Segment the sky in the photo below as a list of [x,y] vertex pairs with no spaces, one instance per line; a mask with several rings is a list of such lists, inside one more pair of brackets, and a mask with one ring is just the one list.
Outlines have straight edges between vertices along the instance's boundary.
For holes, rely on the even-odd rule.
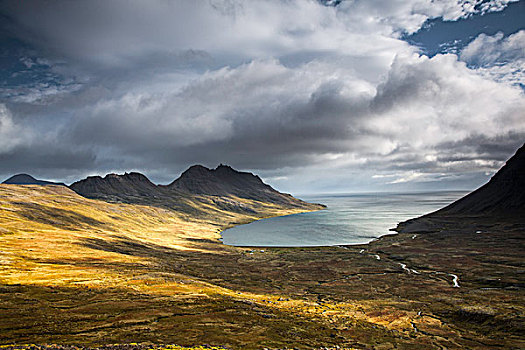
[[175,1],[162,0],[18,1],[1,0],[0,11],[0,180],[17,173],[28,173],[38,178],[69,183],[87,176],[139,171],[157,183],[169,183],[193,163],[213,168],[221,163],[258,174],[276,189],[292,193],[313,193],[473,189],[486,182],[525,141],[525,1],[499,0],[227,0]]

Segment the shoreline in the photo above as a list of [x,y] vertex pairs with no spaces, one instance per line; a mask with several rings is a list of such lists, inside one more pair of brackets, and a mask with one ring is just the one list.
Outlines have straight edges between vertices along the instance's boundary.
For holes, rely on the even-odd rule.
[[217,233],[221,236],[218,240],[221,244],[231,247],[236,247],[240,248],[244,246],[230,245],[226,244],[221,240],[223,239],[222,234],[225,231],[232,228],[250,224],[260,221],[268,219],[293,216],[298,215],[316,212],[322,211],[327,209],[326,205],[315,203],[310,203],[308,204],[319,205],[325,206],[323,208],[319,209],[310,210],[306,210],[298,212],[281,215],[274,215],[265,217],[257,218],[251,221],[229,225],[220,228]]
[[[223,346],[232,349],[337,348],[379,349],[386,348],[466,348],[523,347],[523,278],[515,273],[522,262],[524,224],[493,223],[480,220],[444,220],[440,229],[418,233],[404,232],[384,235],[366,244],[307,247],[257,247],[251,255],[247,248],[226,245],[218,239],[218,226],[205,221],[185,221],[163,209],[87,200],[67,192],[58,194],[51,189],[41,189],[38,196],[32,196],[33,205],[20,214],[34,213],[36,204],[46,205],[50,199],[63,203],[62,212],[71,215],[71,203],[77,204],[76,213],[95,217],[92,228],[63,226],[50,231],[49,222],[57,225],[56,220],[71,220],[71,216],[35,217],[43,222],[32,231],[18,231],[2,236],[5,243],[0,256],[7,262],[0,282],[0,324],[1,344],[81,344],[87,346],[138,343]],[[12,194],[2,198],[22,209],[18,196],[31,194],[30,188],[0,188]],[[248,216],[223,216],[223,224],[244,221]],[[267,210],[268,217],[280,216],[277,210]],[[20,215],[20,227],[28,227],[24,216]],[[124,218],[118,213],[133,213]],[[5,210],[7,216],[18,212]]]
[[[383,238],[401,233],[407,223],[428,215],[455,200],[466,192],[461,190],[439,191],[406,193],[388,192],[385,198],[385,203],[391,203],[390,195],[406,194],[410,197],[399,202],[402,206],[397,210],[389,214],[391,218],[387,215],[383,215],[381,211],[383,199],[379,199],[377,210],[367,201],[363,203],[349,199],[349,202],[337,200],[331,202],[330,198],[325,198],[329,207],[318,210],[310,210],[292,214],[276,215],[234,225],[230,225],[220,230],[219,242],[229,247],[246,248],[302,248],[344,246],[354,246],[369,245]],[[257,239],[258,230],[256,229],[250,233],[250,228],[246,228],[246,232],[240,232],[234,233],[232,239],[233,243],[229,244],[224,242],[224,232],[229,229],[271,218],[281,218],[301,214],[306,214],[322,210],[332,210],[332,221],[340,222],[339,218],[346,220],[352,220],[359,219],[358,215],[350,213],[347,219],[345,213],[341,214],[341,208],[349,204],[350,211],[355,209],[357,214],[361,204],[366,205],[365,217],[370,217],[370,220],[358,221],[362,224],[352,225],[348,230],[342,229],[338,232],[334,231],[333,240],[327,239],[328,243],[316,243],[323,240],[312,236],[311,243],[301,244],[298,238],[291,235],[288,240],[286,230],[281,230],[277,227],[282,227],[281,222],[277,222],[275,230],[282,234],[283,240],[279,239],[279,233],[272,234],[267,226],[258,226],[264,234],[268,230],[270,239],[264,240]],[[427,204],[418,211],[416,206],[410,203],[419,200],[419,194],[423,194],[425,199],[430,199],[433,204]],[[323,195],[305,199],[315,202],[323,202]],[[318,220],[321,225],[326,223],[327,219],[304,218],[308,220],[313,220],[313,226]],[[336,197],[359,197],[364,194],[344,194]],[[249,237],[252,232],[254,238],[253,243],[248,238],[245,244],[243,237]],[[307,230],[303,231],[299,228],[302,237],[309,237]],[[294,222],[300,219],[292,219],[291,230],[295,229]],[[377,193],[365,193],[364,196],[377,195]],[[389,221],[397,216],[399,221]],[[273,244],[274,240],[283,244]],[[377,219],[380,224],[374,224]],[[236,245],[235,240],[241,243]],[[244,236],[243,233],[249,233]]]
[[[381,239],[386,236],[394,236],[402,233],[397,231],[397,227],[388,230],[394,233],[386,233],[381,235],[377,237],[371,238],[368,242],[358,243],[339,243],[327,245],[314,245],[292,246],[283,246],[261,245],[239,245],[227,244],[223,242],[223,232],[229,229],[242,226],[251,224],[263,220],[275,218],[279,218],[311,213],[328,209],[326,208],[317,210],[305,211],[297,213],[271,216],[262,218],[256,219],[252,221],[244,223],[240,223],[236,225],[229,226],[219,231],[220,237],[217,242],[229,247],[240,248],[251,248],[255,249],[266,248],[278,248],[282,249],[287,248],[319,248],[342,247],[352,247],[372,244],[372,243]],[[405,221],[398,223],[398,226],[403,223],[407,221]]]

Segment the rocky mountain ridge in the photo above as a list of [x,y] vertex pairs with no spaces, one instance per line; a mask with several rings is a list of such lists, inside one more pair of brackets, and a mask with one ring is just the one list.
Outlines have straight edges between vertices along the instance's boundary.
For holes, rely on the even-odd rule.
[[278,191],[263,182],[258,176],[248,172],[241,172],[222,164],[214,169],[209,169],[201,165],[195,165],[186,170],[180,177],[167,185],[157,185],[153,183],[144,175],[136,172],[126,173],[122,175],[114,174],[109,174],[104,177],[94,176],[75,182],[69,186],[72,190],[84,197],[109,201],[158,206],[176,210],[198,216],[198,209],[202,204],[214,206],[222,210],[237,212],[256,212],[253,207],[243,202],[244,200],[264,204],[278,205],[284,208],[308,209],[312,210],[325,208],[321,205],[310,204]]
[[159,186],[154,184],[143,174],[136,172],[131,172],[120,175],[113,173],[107,175],[103,177],[99,176],[90,176],[85,179],[74,182],[69,187],[76,192],[86,197],[91,198],[107,197],[108,198],[114,197],[116,198],[130,196],[150,196],[154,197],[161,194],[161,190]]
[[166,186],[168,189],[196,195],[221,196],[233,196],[266,202],[276,203],[293,206],[301,206],[305,202],[299,201],[290,195],[279,192],[263,182],[258,176],[248,172],[241,172],[234,169],[229,166],[221,164],[216,169],[209,169],[200,165],[193,166],[181,174],[179,178]]

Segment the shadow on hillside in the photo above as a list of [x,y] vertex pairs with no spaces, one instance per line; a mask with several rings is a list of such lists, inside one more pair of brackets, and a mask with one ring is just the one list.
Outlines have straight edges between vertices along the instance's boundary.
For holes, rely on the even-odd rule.
[[95,219],[78,213],[74,211],[53,207],[43,205],[35,203],[21,202],[13,202],[14,205],[17,205],[17,214],[29,220],[42,224],[50,225],[60,229],[75,230],[90,228],[94,227],[102,229],[112,229],[113,225]]
[[[117,263],[89,257],[79,260],[70,260],[66,257],[56,263],[115,271],[123,276],[161,277],[176,280],[197,279],[238,292],[247,292],[308,300],[319,304],[366,300],[367,305],[373,305],[386,310],[396,305],[400,312],[410,311],[414,314],[421,311],[421,305],[428,305],[425,314],[434,315],[480,338],[489,333],[517,337],[524,333],[522,318],[510,308],[521,305],[520,277],[515,274],[515,263],[522,263],[521,230],[510,231],[492,231],[486,235],[473,232],[453,235],[456,239],[452,248],[450,241],[438,239],[443,233],[425,235],[414,240],[408,234],[403,242],[392,236],[376,242],[366,248],[374,247],[374,251],[360,253],[361,246],[343,248],[339,247],[252,249],[231,249],[229,255],[219,249],[230,249],[216,242],[197,239],[187,240],[204,250],[181,250],[122,236],[114,236],[109,239],[85,238],[75,244],[95,251],[108,252],[146,259],[142,264]],[[204,311],[192,321],[193,326],[207,324],[210,307],[222,310],[216,315],[218,334],[235,338],[239,336],[224,333],[232,323],[239,327],[253,326],[236,317],[246,317],[260,324],[280,325],[288,328],[287,320],[296,316],[265,306],[255,310],[258,306],[249,300],[237,300],[218,295],[211,297],[198,299]],[[461,288],[451,288],[449,281],[432,278],[436,274],[429,273],[428,260],[442,271],[457,273],[460,277]],[[421,273],[405,273],[395,257],[402,257]],[[371,328],[363,322],[359,327],[352,327],[352,332],[361,332],[365,326],[367,335],[374,331],[380,337],[386,336],[377,328]],[[140,296],[146,314],[150,315],[151,300],[157,296],[152,294]],[[500,277],[496,286],[474,279],[484,275]],[[437,331],[451,331],[447,326],[427,326],[430,333]],[[480,254],[477,248],[491,244],[490,254]],[[501,260],[486,265],[487,259],[477,263],[472,257],[495,260],[501,254]],[[492,318],[485,315],[485,305],[497,311]],[[188,321],[177,316],[167,327]],[[460,295],[467,301],[449,302],[451,296]],[[147,320],[136,327],[156,325],[156,320]],[[161,328],[159,335],[173,334],[171,328]],[[120,311],[124,306],[112,307],[105,315]],[[159,299],[159,315],[168,309]],[[123,301],[120,296],[111,296],[111,303]],[[116,323],[110,331],[120,332],[120,324]],[[99,322],[94,316],[88,323],[99,326]],[[195,307],[189,305],[185,312],[195,313]],[[456,341],[462,340],[459,333],[453,336]],[[429,239],[432,245],[422,243],[422,239]],[[400,298],[411,302],[399,305]],[[328,339],[313,332],[310,336]],[[11,312],[13,317],[19,317],[16,310]],[[456,255],[456,260],[449,257],[451,252]],[[382,255],[380,260],[375,258],[375,253]],[[283,337],[295,336],[283,332]],[[514,248],[508,247],[511,238]],[[129,320],[137,315],[129,313]],[[229,320],[226,329],[223,320]],[[173,301],[174,309],[180,305]],[[204,339],[206,335],[198,335],[199,339]],[[309,335],[303,332],[301,339]],[[394,241],[405,244],[393,245]],[[93,315],[100,314],[95,309]]]
[[[54,287],[0,284],[0,314],[1,344],[72,344],[75,349],[80,345],[93,347],[110,344],[134,344],[115,346],[119,349],[146,349],[150,346],[142,347],[134,343],[180,344],[190,346],[206,343],[215,346],[226,345],[230,348],[242,348],[255,349],[261,346],[284,348],[289,342],[307,348],[318,347],[333,340],[333,330],[317,321],[280,311],[268,306],[245,303],[219,295],[178,299],[161,297],[123,289]],[[47,347],[57,349],[56,345]],[[40,346],[30,346],[36,349]]]
[[[75,244],[91,249],[147,259],[151,264],[141,266],[140,269],[147,269],[149,273],[157,272],[168,273],[180,273],[199,278],[214,278],[218,275],[225,277],[232,274],[236,269],[239,273],[239,267],[236,263],[241,255],[240,253],[233,251],[229,254],[224,254],[223,250],[228,248],[223,246],[212,240],[204,240],[201,243],[198,239],[188,246],[196,249],[194,250],[184,250],[165,246],[149,242],[145,242],[135,239],[123,236],[115,235],[111,240],[96,238],[85,238]],[[80,262],[70,261],[71,265],[83,264],[81,265],[90,264],[90,262],[84,260]],[[111,264],[101,265],[109,269],[113,268]],[[100,262],[92,262],[100,267]]]
[[121,236],[117,236],[115,240],[106,240],[98,238],[84,238],[79,244],[87,248],[109,252],[140,257],[153,258],[160,258],[172,254],[176,254],[177,250],[152,243],[147,243]]

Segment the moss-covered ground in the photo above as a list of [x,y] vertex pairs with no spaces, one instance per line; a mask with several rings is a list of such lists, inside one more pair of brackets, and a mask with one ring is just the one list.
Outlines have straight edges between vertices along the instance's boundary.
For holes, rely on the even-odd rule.
[[295,248],[239,248],[222,245],[218,240],[222,228],[262,217],[287,214],[295,212],[261,203],[248,203],[259,211],[252,216],[210,208],[210,219],[191,218],[166,209],[128,204],[114,204],[84,198],[63,187],[0,185],[0,344],[22,348],[27,344],[94,347],[109,346],[136,348],[177,346],[186,347],[206,346],[239,349],[286,348],[430,349],[452,348],[524,348],[524,223],[517,222],[492,222],[474,218],[442,220],[433,231],[404,233],[385,237],[368,245],[339,247]]

